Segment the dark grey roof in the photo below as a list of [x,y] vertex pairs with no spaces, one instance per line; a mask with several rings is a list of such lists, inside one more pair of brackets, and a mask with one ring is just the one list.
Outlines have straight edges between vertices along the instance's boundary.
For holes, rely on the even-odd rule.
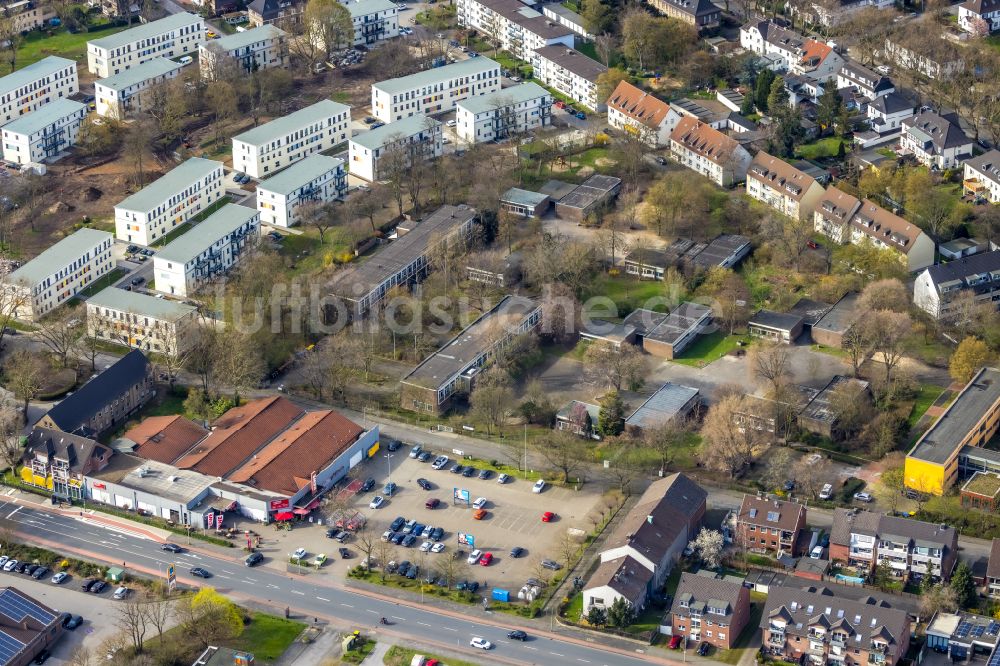
[[845,332],[852,326],[858,315],[857,310],[858,293],[850,292],[845,295],[824,315],[813,326],[814,330],[824,330],[841,333]]
[[44,453],[47,458],[57,458],[68,462],[70,470],[80,473],[86,470],[88,461],[95,456],[99,457],[110,458],[112,451],[108,448],[87,437],[72,434],[53,429],[35,426],[29,435],[23,459],[27,462],[35,457],[36,452]]
[[980,174],[996,183],[1000,183],[1000,150],[994,149],[968,160],[963,163],[973,169]]
[[956,147],[972,143],[970,138],[962,131],[958,124],[958,117],[954,114],[941,115],[927,110],[903,122],[905,127],[918,129],[928,136],[936,148],[940,150]]
[[698,604],[703,604],[707,607],[704,612],[707,613],[707,608],[720,608],[725,611],[724,615],[712,614],[706,617],[717,617],[732,618],[744,589],[742,583],[685,572],[681,576],[671,607],[670,612],[682,616],[688,616],[691,606]]
[[777,574],[773,583],[774,587],[785,587],[828,594],[840,598],[850,599],[864,603],[886,604],[897,609],[904,610],[914,617],[919,613],[919,597],[911,596],[886,595],[868,588],[857,586],[847,585],[826,581],[821,582],[792,575]]
[[659,1],[691,16],[697,17],[720,12],[720,9],[709,0],[659,0]]
[[858,601],[833,595],[829,590],[810,591],[788,587],[770,589],[760,627],[767,630],[772,618],[783,616],[787,621],[785,633],[793,636],[807,637],[811,625],[822,624],[828,627],[837,627],[847,632],[847,646],[866,648],[871,639],[881,634],[892,648],[894,654],[901,657],[908,645],[900,644],[910,623],[907,612],[893,607],[872,597]]
[[670,315],[664,313],[660,313],[650,310],[641,308],[635,310],[623,319],[623,324],[632,326],[637,335],[645,336],[650,331],[654,329]]
[[801,49],[806,40],[802,35],[792,30],[783,27],[772,22],[768,27],[764,36],[765,40],[772,44],[780,46],[788,50],[796,50]]
[[811,326],[818,321],[833,307],[832,304],[821,302],[807,298],[801,298],[789,309],[788,313],[802,317],[805,324]]
[[840,73],[846,78],[848,78],[855,82],[876,93],[888,90],[893,89],[894,85],[890,79],[852,60],[848,59],[842,67]]
[[675,344],[679,338],[688,334],[693,328],[697,330],[706,326],[707,322],[706,318],[711,316],[712,310],[709,306],[697,303],[683,302],[658,324],[646,333],[645,337],[668,344]]
[[884,115],[891,115],[906,110],[914,110],[914,104],[903,95],[897,92],[892,92],[874,99],[868,105]]
[[119,398],[130,389],[144,380],[149,370],[149,361],[140,350],[132,350],[113,365],[52,408],[47,415],[58,428],[64,432],[87,435],[94,434],[84,425],[99,412]]
[[1000,0],[967,0],[959,6],[967,9],[975,14],[980,16],[987,13],[1000,9]]
[[578,51],[561,44],[556,44],[535,49],[535,53],[561,67],[590,82],[596,82],[598,77],[607,71],[607,67]]
[[1000,249],[968,256],[942,264],[930,266],[926,270],[931,281],[937,287],[946,283],[965,280],[970,277],[991,273],[999,274],[995,277],[1000,278]]
[[643,599],[649,583],[654,573],[631,556],[625,556],[601,563],[586,584],[587,589],[606,586],[614,590],[631,602]]
[[668,423],[679,416],[684,417],[689,411],[688,407],[699,399],[699,389],[667,382],[642,403],[625,421],[626,425],[637,428],[643,428],[652,427]]
[[262,16],[265,21],[271,21],[279,16],[283,4],[287,3],[291,5],[296,5],[303,4],[302,0],[254,0],[248,5],[248,9]]
[[957,533],[954,527],[905,518],[884,515],[866,511],[839,508],[835,510],[831,533],[831,544],[849,545],[851,533],[885,538],[897,542],[907,542],[912,541],[920,545],[931,547],[939,547],[945,550],[957,547]]
[[764,496],[744,495],[737,517],[737,522],[752,525],[761,525],[786,531],[793,531],[799,523],[799,518],[805,516],[805,509],[802,505],[795,502],[774,499]]
[[[964,441],[989,408],[1000,399],[1000,369],[983,367],[921,437],[909,453],[909,457],[942,465],[954,454],[957,443]],[[989,450],[983,449],[984,455]]]
[[708,268],[737,260],[748,254],[751,248],[751,242],[748,237],[736,234],[723,234],[710,241],[704,249],[692,258],[693,262],[701,266]]
[[749,319],[749,324],[784,331],[791,331],[803,322],[803,318],[797,315],[788,313],[780,313],[765,309],[761,309]]

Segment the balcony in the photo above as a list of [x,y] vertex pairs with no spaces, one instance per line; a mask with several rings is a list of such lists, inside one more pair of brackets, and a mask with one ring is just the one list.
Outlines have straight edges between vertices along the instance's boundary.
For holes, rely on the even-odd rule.
[[785,642],[785,634],[781,633],[771,632],[768,637],[767,644],[773,646],[784,646]]

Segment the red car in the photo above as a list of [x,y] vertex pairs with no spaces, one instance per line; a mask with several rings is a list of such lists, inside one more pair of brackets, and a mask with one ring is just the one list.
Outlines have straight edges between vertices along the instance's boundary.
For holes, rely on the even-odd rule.
[[557,100],[554,104],[555,107],[560,109],[565,108],[566,104],[562,101]]
[[482,566],[489,566],[493,558],[492,554],[489,552],[485,552],[481,558],[479,564]]
[[679,649],[682,640],[682,636],[678,635],[674,635],[671,639],[669,645],[669,649]]
[[440,500],[437,498],[431,498],[425,502],[425,508],[429,509],[433,509],[440,505]]
[[542,522],[551,522],[555,516],[554,516],[553,512],[547,511],[542,514],[541,518]]

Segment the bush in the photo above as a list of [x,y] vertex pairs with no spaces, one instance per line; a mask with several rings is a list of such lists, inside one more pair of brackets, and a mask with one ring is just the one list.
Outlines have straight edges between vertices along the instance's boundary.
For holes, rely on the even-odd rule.
[[855,477],[849,477],[845,481],[841,493],[841,499],[845,502],[851,502],[855,493],[859,492],[865,485],[864,481]]

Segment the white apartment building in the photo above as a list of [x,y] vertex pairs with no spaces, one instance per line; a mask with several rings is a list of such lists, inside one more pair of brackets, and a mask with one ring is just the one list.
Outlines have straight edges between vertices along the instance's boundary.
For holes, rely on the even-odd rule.
[[570,48],[575,44],[574,30],[552,20],[518,0],[456,0],[457,19],[460,25],[477,30],[489,40],[521,60],[528,60],[535,49],[558,44]]
[[914,305],[920,308],[937,320],[951,320],[970,316],[965,307],[958,309],[955,304],[963,294],[979,305],[991,304],[995,308],[1000,308],[1000,250],[975,254],[941,264],[929,266],[919,274],[914,282],[913,299]]
[[200,16],[186,12],[182,12],[99,39],[88,42],[88,71],[102,78],[106,78],[158,57],[174,58],[195,52],[206,39],[204,20]]
[[422,116],[411,116],[361,134],[351,139],[349,146],[349,170],[351,174],[368,181],[381,180],[383,176],[379,161],[389,152],[395,150],[406,151],[406,162],[411,164],[415,162],[439,157],[443,154],[442,135],[442,124],[433,118]]
[[456,112],[456,132],[459,138],[470,143],[497,141],[551,124],[551,110],[553,101],[550,93],[536,83],[527,82],[484,95],[470,98],[459,103]]
[[288,49],[286,33],[274,25],[265,25],[236,33],[202,43],[198,45],[200,74],[202,79],[211,80],[215,78],[215,70],[224,62],[233,62],[247,72],[277,67],[286,67],[288,63]]
[[257,208],[260,213],[260,223],[282,227],[291,227],[299,222],[297,211],[301,204],[310,201],[327,202],[343,198],[347,192],[347,179],[344,160],[319,154],[314,154],[260,183],[257,188]]
[[895,92],[895,86],[891,79],[872,70],[852,60],[846,60],[837,74],[836,85],[838,90],[849,88],[869,102],[879,97]]
[[233,137],[233,169],[255,178],[263,178],[314,153],[329,149],[350,139],[350,107],[330,100],[322,101]]
[[438,114],[454,109],[458,102],[473,96],[494,92],[500,89],[500,64],[482,56],[427,70],[407,76],[372,84],[372,114],[385,123],[391,123],[408,117]]
[[621,81],[607,101],[607,121],[610,126],[633,135],[651,147],[656,148],[668,144],[671,128],[669,120],[671,106],[666,102],[641,90],[627,81]]
[[740,30],[740,43],[743,48],[765,59],[771,69],[778,71],[790,70],[806,40],[804,36],[768,20],[763,20],[744,25]]
[[147,246],[173,230],[221,199],[224,193],[224,171],[222,163],[202,158],[193,157],[179,165],[160,178],[115,206],[116,236],[123,241]]
[[88,228],[83,228],[61,240],[24,265],[3,278],[4,288],[12,298],[17,299],[15,318],[25,321],[36,321],[78,293],[88,285],[114,268],[111,251],[114,240],[112,234]]
[[543,5],[543,15],[553,22],[569,29],[579,36],[591,40],[595,38],[594,34],[588,32],[585,22],[581,15],[557,3]]
[[976,34],[983,28],[990,32],[1000,30],[1000,0],[967,0],[958,6],[958,24],[965,31]]
[[0,79],[0,127],[24,114],[30,113],[55,100],[68,97],[79,91],[77,67],[74,61],[54,56],[49,56],[35,63],[26,66]]
[[364,45],[369,46],[383,40],[391,39],[399,35],[398,5],[390,0],[347,0],[345,4],[350,14],[354,28],[354,46]]
[[534,69],[534,75],[544,84],[553,88],[590,109],[599,112],[604,112],[606,108],[606,100],[598,99],[596,79],[608,69],[603,65],[574,49],[558,45],[536,49],[531,56],[531,63]]
[[941,170],[952,168],[972,155],[972,141],[959,126],[959,120],[956,114],[941,115],[931,111],[924,111],[902,122],[899,148],[898,152],[902,154],[912,154],[921,164]]
[[66,99],[60,99],[25,116],[20,117],[4,126],[2,131],[3,160],[20,164],[36,163],[53,160],[76,143],[80,128],[87,111],[85,104]]
[[144,111],[150,102],[149,97],[150,88],[156,85],[177,77],[183,67],[180,63],[162,57],[158,57],[107,78],[95,81],[95,107],[97,115],[119,119],[123,119],[130,114]]
[[994,149],[977,157],[968,160],[963,163],[963,190],[975,196],[983,198],[994,204],[1000,203],[1000,150]]
[[197,321],[197,308],[175,300],[161,298],[138,292],[109,287],[87,299],[87,334],[98,339],[140,350],[174,356],[185,353],[194,344]]
[[190,231],[167,245],[154,256],[153,265],[156,291],[183,297],[189,296],[198,286],[210,280],[222,277],[248,252],[259,235],[259,224],[260,214],[257,210],[234,204],[226,204]]
[[672,157],[688,168],[708,178],[722,187],[727,187],[746,178],[751,159],[749,153],[733,139],[695,118],[685,117],[680,119],[670,136],[670,149]]
[[781,213],[794,219],[811,220],[816,206],[826,191],[816,180],[784,161],[761,151],[756,154],[746,174],[747,194],[752,198],[762,202]]

